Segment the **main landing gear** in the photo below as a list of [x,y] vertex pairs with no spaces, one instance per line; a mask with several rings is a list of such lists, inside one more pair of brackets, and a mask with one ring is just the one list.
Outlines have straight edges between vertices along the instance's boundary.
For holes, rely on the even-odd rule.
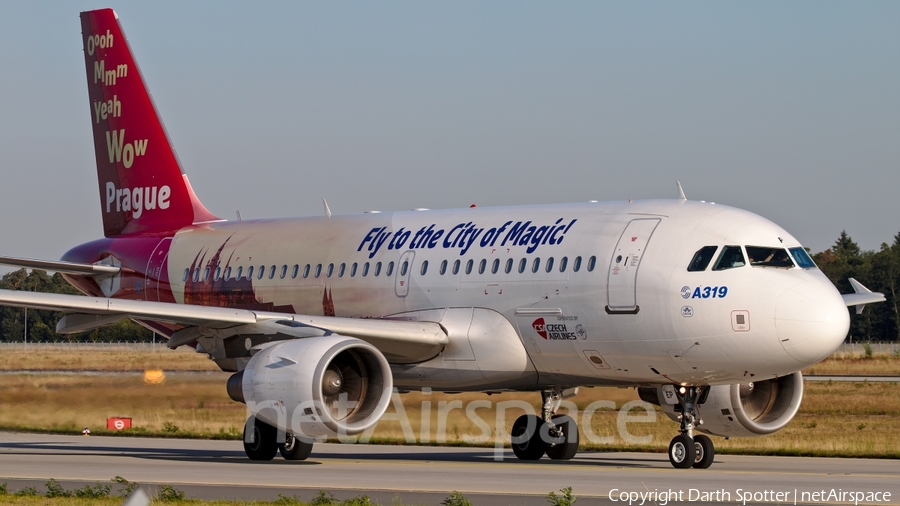
[[245,453],[251,460],[264,461],[272,460],[279,451],[285,460],[304,460],[310,455],[313,445],[313,441],[298,437],[290,433],[284,434],[284,442],[278,443],[278,430],[253,416],[245,423],[243,442]]
[[570,460],[578,453],[579,437],[577,425],[574,419],[566,415],[557,415],[556,411],[564,397],[564,391],[557,389],[542,391],[542,411],[540,417],[529,414],[522,415],[514,422],[511,433],[511,445],[516,457],[521,460],[538,460],[545,454],[553,460]]
[[674,437],[669,445],[668,454],[670,462],[674,467],[684,469],[692,467],[700,469],[708,468],[713,462],[715,454],[713,443],[710,438],[704,435],[693,435],[695,425],[701,425],[702,421],[699,416],[698,404],[702,404],[709,392],[709,387],[688,386],[679,388],[676,394],[682,409],[680,424],[680,434]]

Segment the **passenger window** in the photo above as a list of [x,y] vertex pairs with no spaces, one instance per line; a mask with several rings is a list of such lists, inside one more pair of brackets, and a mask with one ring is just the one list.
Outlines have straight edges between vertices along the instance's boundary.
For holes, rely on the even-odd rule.
[[197,268],[195,268],[193,275],[193,281],[195,282],[199,281],[200,269],[198,266]]
[[467,275],[471,274],[474,263],[472,259],[469,259],[466,264],[466,268],[465,272]]
[[327,266],[326,273],[326,277],[331,277],[334,271],[334,265],[335,264],[331,263]]
[[588,272],[592,272],[594,270],[596,263],[596,256],[591,256],[588,261],[588,263],[587,268]]
[[717,246],[705,246],[695,253],[687,269],[690,272],[705,271],[718,248]]
[[447,260],[443,260],[440,265],[439,272],[440,275],[444,275],[446,273],[448,262]]
[[807,269],[816,268],[816,265],[807,252],[804,247],[795,247],[789,249],[790,252],[797,264],[800,268]]
[[258,270],[257,278],[261,280],[264,276],[265,272],[265,266],[263,265],[261,265]]
[[204,282],[208,280],[209,279],[210,271],[210,267],[206,267],[204,270],[203,279]]
[[426,260],[422,262],[420,274],[424,276],[426,274],[428,267],[428,261]]
[[188,278],[190,272],[190,268],[185,268],[183,277],[183,281],[186,282]]
[[217,266],[214,272],[214,281],[218,281],[220,279],[221,271],[221,267],[219,267]]
[[225,271],[224,278],[226,281],[230,279],[231,279],[232,267],[228,266],[230,267],[226,267]]
[[368,275],[369,269],[369,262],[365,262],[363,266],[362,277],[366,277]]
[[308,278],[309,274],[310,274],[311,266],[310,264],[306,264],[304,268],[303,275],[303,279]]
[[387,276],[391,276],[393,272],[394,266],[394,262],[392,261],[387,264],[386,275]]
[[717,271],[745,266],[745,263],[743,253],[740,246],[725,246],[716,263],[712,270]]
[[376,277],[380,275],[382,266],[382,262],[378,261],[375,265],[373,276],[377,276]]
[[460,260],[456,259],[453,265],[452,273],[453,275],[457,275],[459,273],[460,267]]
[[351,265],[350,273],[350,277],[355,277],[356,274],[358,269],[358,264],[359,263],[355,262]]
[[408,270],[408,262],[409,261],[405,260],[404,261],[401,265],[400,270],[400,276],[405,276]]
[[547,263],[545,269],[547,273],[550,273],[552,270],[554,262],[554,259],[555,258],[552,257],[548,258]]
[[479,271],[478,269],[479,274],[483,274],[485,271],[487,262],[486,259],[482,259],[479,264]]
[[582,261],[582,257],[581,256],[577,256],[574,261],[573,264],[573,272],[578,272],[580,269]]
[[254,270],[254,266],[250,266],[249,268],[248,266],[247,276],[246,280],[251,280],[253,276]]
[[296,264],[293,266],[292,273],[292,279],[296,279],[298,275],[299,271],[299,266],[300,265]]
[[270,268],[269,273],[269,279],[273,279],[275,275],[276,270],[276,266],[274,265],[273,264]]
[[493,262],[491,271],[493,275],[497,273],[499,269],[500,261],[499,259],[495,259]]
[[314,273],[315,278],[319,278],[321,274],[322,270],[322,264],[317,264],[316,268],[315,269],[315,275]]
[[343,277],[345,273],[346,268],[346,264],[345,263],[341,263],[339,267],[338,276],[339,277]]
[[513,259],[509,258],[506,263],[505,269],[505,273],[507,274],[511,273],[514,263]]
[[781,248],[775,248],[751,246],[747,246],[746,249],[751,266],[760,267],[793,267],[794,265],[786,250]]
[[533,262],[532,267],[532,272],[535,273],[539,271],[540,267],[541,260],[540,257],[536,257]]
[[286,277],[287,273],[287,265],[283,265],[281,269],[280,276],[281,279],[283,279]]
[[565,272],[567,265],[568,260],[567,257],[562,257],[560,263],[559,271],[561,272]]
[[518,270],[519,273],[524,273],[527,263],[527,262],[526,258],[522,258],[519,263]]

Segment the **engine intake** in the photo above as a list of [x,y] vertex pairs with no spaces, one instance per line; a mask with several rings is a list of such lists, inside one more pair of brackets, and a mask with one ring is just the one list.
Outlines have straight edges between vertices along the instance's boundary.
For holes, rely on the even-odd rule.
[[[704,423],[695,428],[699,431],[718,436],[735,437],[751,437],[769,434],[784,428],[793,418],[799,409],[803,394],[803,380],[800,371],[787,376],[749,383],[712,386],[706,401],[699,406],[700,416]],[[639,389],[639,395],[644,400],[660,406],[669,418],[675,421],[679,420],[680,405],[673,403],[674,397],[666,394],[663,387]]]
[[359,339],[336,335],[278,342],[266,346],[253,355],[245,369],[229,378],[227,388],[230,396],[237,401],[246,403],[250,412],[260,419],[284,431],[311,437],[358,434],[374,426],[386,410],[391,398],[393,383],[390,368],[384,356],[373,346]]

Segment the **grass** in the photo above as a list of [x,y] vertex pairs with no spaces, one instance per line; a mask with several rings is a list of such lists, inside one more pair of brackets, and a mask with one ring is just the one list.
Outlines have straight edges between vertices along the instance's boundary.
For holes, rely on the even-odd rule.
[[221,370],[207,356],[186,348],[173,351],[160,344],[157,351],[128,350],[52,349],[41,349],[29,351],[18,349],[13,350],[5,349],[0,354],[0,371],[33,370],[81,370],[104,371],[142,371],[156,369],[162,369],[168,371],[217,371]]
[[[71,369],[76,365],[93,370],[114,367],[130,370],[152,367],[168,371],[164,385],[146,384],[139,375],[2,374],[0,380],[0,429],[80,434],[85,426],[95,434],[106,434],[106,417],[131,416],[134,429],[114,433],[121,435],[239,439],[247,414],[244,405],[229,400],[224,385],[229,373],[177,374],[178,366],[192,371],[211,364],[203,355],[165,350],[154,352],[115,351],[81,352],[39,351],[35,358],[20,356],[17,363],[34,370],[33,361],[48,369]],[[900,383],[848,383],[808,382],[800,413],[784,430],[758,438],[715,439],[719,453],[900,458]],[[443,445],[493,446],[496,441],[484,429],[493,430],[497,422],[496,405],[509,400],[536,407],[540,399],[537,393],[504,393],[491,396],[479,393],[453,395],[415,392],[394,397],[397,401],[373,432],[363,435],[363,442],[433,444],[441,433]],[[620,432],[619,412],[613,409],[597,410],[586,425],[579,413],[594,401],[607,400],[616,408],[638,399],[635,389],[585,388],[573,400],[582,436],[582,450],[617,450],[664,451],[678,426],[660,412],[632,411],[633,416],[644,421],[624,424],[631,436],[649,438],[641,443]],[[832,358],[811,370],[818,374],[875,374],[869,368],[873,363],[878,370],[899,372],[900,357],[876,356],[870,359],[852,356]],[[521,409],[511,409],[500,415],[500,425],[508,432]],[[600,443],[590,443],[586,431],[608,439]],[[396,418],[399,410],[409,422],[405,427]],[[5,366],[16,362],[3,355]],[[467,406],[476,416],[466,415]]]

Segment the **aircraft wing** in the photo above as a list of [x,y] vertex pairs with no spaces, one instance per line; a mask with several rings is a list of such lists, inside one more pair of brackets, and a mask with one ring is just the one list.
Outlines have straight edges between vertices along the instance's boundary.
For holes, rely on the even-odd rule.
[[855,306],[856,314],[861,314],[866,304],[886,301],[884,294],[877,292],[873,292],[852,277],[848,279],[855,293],[851,294],[842,294],[842,298],[847,306]]
[[0,290],[0,305],[70,312],[57,324],[57,332],[65,334],[81,332],[108,325],[125,318],[163,322],[183,326],[169,341],[169,347],[174,348],[191,342],[201,337],[221,335],[227,329],[239,327],[258,326],[258,331],[272,330],[271,324],[276,323],[287,332],[292,328],[302,328],[297,337],[313,337],[317,333],[308,333],[310,328],[360,339],[369,342],[390,356],[399,358],[419,356],[449,343],[448,335],[439,323],[429,322],[382,319],[367,319],[306,315],[181,304],[11,290]]

